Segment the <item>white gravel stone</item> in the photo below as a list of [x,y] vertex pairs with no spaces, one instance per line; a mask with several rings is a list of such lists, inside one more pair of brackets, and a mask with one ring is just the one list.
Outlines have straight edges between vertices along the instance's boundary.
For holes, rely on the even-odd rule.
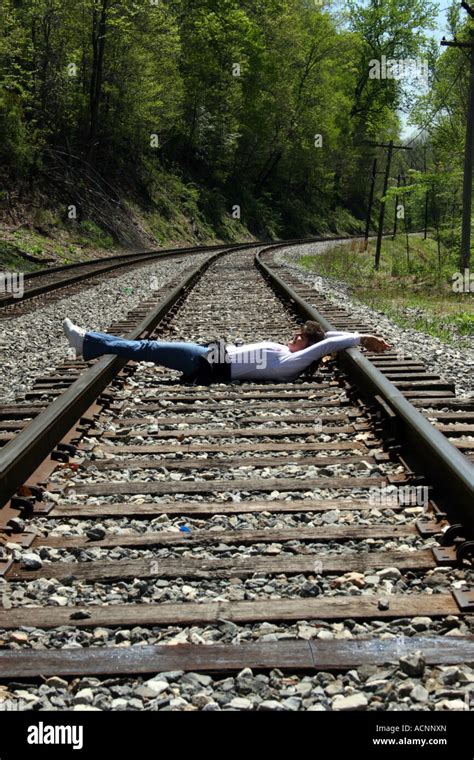
[[188,683],[196,684],[200,686],[210,686],[212,683],[212,677],[203,674],[190,672],[192,673],[187,673],[183,676],[181,680]]
[[399,668],[405,673],[410,676],[422,676],[425,668],[425,661],[422,652],[415,652],[415,653],[403,656],[399,659]]
[[396,580],[400,579],[402,575],[400,569],[393,567],[390,567],[379,570],[376,574],[383,580]]
[[426,630],[430,628],[432,621],[429,617],[418,616],[413,618],[411,622],[413,628],[418,631]]
[[252,709],[252,702],[248,699],[239,697],[235,697],[229,702],[227,706],[234,709],[239,710],[248,710]]
[[361,693],[358,693],[347,696],[343,696],[339,695],[335,697],[332,703],[332,709],[339,711],[349,711],[362,710],[366,708],[368,704],[368,701],[365,695]]
[[68,683],[67,681],[56,676],[55,676],[48,678],[45,682],[47,686],[55,688],[60,688],[67,689],[68,687]]
[[168,681],[164,680],[153,680],[153,679],[145,682],[145,686],[150,690],[154,692],[155,696],[156,696],[167,690],[169,687]]
[[22,567],[26,569],[33,570],[41,569],[43,565],[41,558],[37,555],[33,553],[26,553],[21,556],[21,563]]
[[88,688],[84,688],[77,692],[73,700],[75,704],[90,704],[94,699],[94,695],[92,689]]
[[111,706],[112,710],[126,710],[128,706],[128,703],[126,699],[121,698],[117,698],[112,701],[112,702]]
[[453,711],[464,711],[468,710],[468,706],[463,700],[459,699],[455,699],[453,700],[443,700],[435,705],[437,709],[443,709]]
[[330,631],[324,630],[319,631],[317,635],[317,638],[323,640],[333,640],[334,638],[334,634]]
[[259,704],[257,709],[260,711],[284,711],[285,709],[283,704],[275,700],[265,700]]
[[17,643],[24,643],[28,641],[28,635],[26,632],[22,631],[16,631],[11,633],[10,638],[13,641]]
[[428,699],[428,692],[421,684],[417,684],[412,690],[410,694],[411,699],[417,702],[426,702]]

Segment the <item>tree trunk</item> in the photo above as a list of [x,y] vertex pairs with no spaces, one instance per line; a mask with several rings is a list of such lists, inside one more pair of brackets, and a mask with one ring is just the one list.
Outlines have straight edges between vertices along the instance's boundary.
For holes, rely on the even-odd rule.
[[281,148],[274,153],[269,156],[262,169],[256,183],[255,188],[255,194],[258,198],[262,190],[265,183],[270,175],[274,170],[282,157],[283,153]]
[[94,7],[92,21],[92,41],[93,57],[90,84],[90,117],[87,159],[89,163],[93,163],[97,145],[97,138],[99,127],[99,110],[102,92],[105,45],[107,26],[107,15],[109,0],[102,0],[100,12]]

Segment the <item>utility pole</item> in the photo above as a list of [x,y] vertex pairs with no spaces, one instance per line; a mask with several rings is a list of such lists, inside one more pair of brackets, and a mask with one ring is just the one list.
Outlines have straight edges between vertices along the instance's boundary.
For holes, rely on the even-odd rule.
[[[398,204],[399,196],[397,191],[397,195],[395,201],[394,225],[394,227],[392,239],[395,240],[396,238],[397,231],[398,211]],[[400,188],[400,182],[401,176],[402,175],[398,174],[397,181],[397,188]]]
[[427,191],[425,195],[425,202],[424,223],[424,235],[423,239],[425,240],[427,239],[428,225],[428,221],[429,199],[429,191]]
[[388,147],[388,151],[384,182],[382,193],[382,199],[380,207],[379,221],[377,238],[377,242],[375,258],[375,270],[379,270],[381,252],[383,231],[385,212],[385,198],[388,188],[394,144],[393,140],[390,140],[388,146],[381,144],[382,147]]
[[[469,29],[471,38],[469,42],[447,41],[444,37],[440,45],[446,46],[469,49],[470,67],[469,95],[466,130],[463,189],[463,207],[460,264],[461,272],[469,268],[470,264],[471,232],[472,188],[472,178],[474,162],[474,31]],[[474,10],[468,3],[463,1],[460,6],[474,19]]]
[[377,243],[375,257],[375,270],[379,270],[385,214],[385,198],[388,188],[393,152],[395,150],[411,150],[412,148],[408,146],[394,145],[394,141],[390,139],[389,143],[377,143],[369,142],[376,147],[388,148],[387,162],[385,171],[384,182],[380,207],[379,221],[377,235]]
[[[424,224],[424,240],[427,240],[428,222],[429,197],[429,190],[427,190],[425,196]],[[426,155],[426,144],[424,150],[424,174],[426,175],[427,168]]]
[[[403,215],[405,230],[406,239],[407,261],[407,265],[408,273],[410,270],[410,251],[409,240],[408,225],[406,209],[405,204],[404,205],[403,211]],[[406,186],[406,178],[404,174],[402,178],[404,189]]]
[[371,219],[375,185],[377,173],[377,158],[374,158],[373,162],[372,171],[372,175],[370,191],[368,204],[368,208],[366,221],[365,236],[365,249],[367,249],[368,241],[370,230]]

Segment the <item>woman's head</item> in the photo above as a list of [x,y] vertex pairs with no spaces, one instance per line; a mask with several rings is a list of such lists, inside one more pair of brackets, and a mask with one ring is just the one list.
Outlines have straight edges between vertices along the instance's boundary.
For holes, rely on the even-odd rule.
[[322,327],[316,321],[308,320],[303,325],[299,332],[295,336],[292,341],[288,342],[288,347],[291,352],[294,352],[302,350],[324,339],[325,333]]

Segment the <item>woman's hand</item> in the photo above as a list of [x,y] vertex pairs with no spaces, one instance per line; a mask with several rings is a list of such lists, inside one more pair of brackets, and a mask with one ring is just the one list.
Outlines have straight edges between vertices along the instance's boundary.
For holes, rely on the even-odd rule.
[[383,352],[393,347],[382,338],[371,335],[360,335],[360,341],[361,345],[368,350],[376,353]]

